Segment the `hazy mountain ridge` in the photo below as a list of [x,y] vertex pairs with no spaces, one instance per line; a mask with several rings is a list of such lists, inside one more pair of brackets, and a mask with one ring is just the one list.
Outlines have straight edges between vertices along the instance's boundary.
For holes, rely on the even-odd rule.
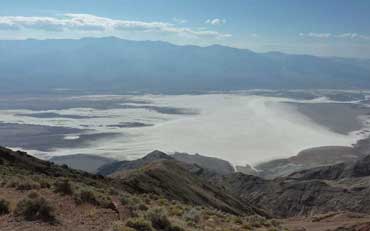
[[160,151],[156,150],[148,154],[144,157],[136,160],[131,161],[127,161],[127,160],[110,163],[105,164],[98,168],[96,173],[106,176],[114,174],[115,172],[126,171],[143,167],[147,164],[157,161],[166,160],[175,160],[191,165],[195,165],[207,170],[211,174],[220,174],[222,175],[234,173],[235,171],[232,165],[227,161],[220,159],[201,155],[197,154],[193,155],[185,153],[176,153],[169,155]]
[[300,216],[308,216],[314,214],[320,214],[329,212],[344,211],[364,213],[370,213],[369,207],[370,201],[368,197],[370,190],[370,157],[368,156],[353,163],[344,163],[300,171],[283,178],[277,178],[273,180],[266,180],[255,176],[251,176],[240,173],[236,173],[218,178],[217,177],[210,180],[215,184],[222,185],[226,191],[246,201],[250,204],[263,209],[268,212],[277,216],[285,217]]
[[[232,195],[247,204],[260,209],[270,215],[279,217],[310,216],[314,214],[323,214],[331,212],[344,211],[370,214],[368,194],[370,190],[370,157],[361,155],[350,158],[350,161],[331,165],[327,163],[336,155],[346,161],[348,152],[354,152],[348,147],[326,147],[309,149],[297,156],[292,160],[307,159],[316,163],[318,152],[329,153],[329,158],[319,160],[325,162],[327,166],[308,169],[294,172],[288,176],[270,180],[259,177],[241,173],[219,174],[193,164],[187,164],[176,161],[169,156],[164,159],[165,153],[160,153],[161,157],[152,158],[144,164],[139,167],[138,162],[143,163],[143,159],[127,163],[130,167],[134,164],[139,168],[121,169],[110,175],[122,179],[126,185],[139,191],[148,192],[156,191],[177,199],[188,196],[175,193],[178,189],[175,182],[182,182],[180,188],[192,182],[189,186],[190,189],[196,186],[196,182],[205,182],[222,191],[228,195]],[[194,180],[188,180],[195,176]],[[154,156],[149,153],[149,157]],[[340,153],[335,154],[336,150]]]
[[230,90],[260,88],[364,88],[370,88],[370,61],[353,59],[337,58],[326,58],[304,55],[290,55],[277,52],[261,53],[217,45],[207,47],[187,46],[178,46],[163,42],[141,41],[131,41],[110,37],[108,38],[89,38],[78,40],[36,40],[0,41],[0,79],[5,88],[22,90],[26,87],[30,90],[52,88],[115,89],[160,91],[165,90]]

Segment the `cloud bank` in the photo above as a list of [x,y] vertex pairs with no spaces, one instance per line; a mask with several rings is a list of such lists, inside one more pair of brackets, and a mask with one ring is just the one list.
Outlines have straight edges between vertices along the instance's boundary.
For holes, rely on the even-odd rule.
[[204,29],[203,30],[180,27],[170,23],[164,22],[148,22],[142,21],[120,20],[114,19],[88,14],[80,14],[68,13],[58,17],[44,17],[22,16],[0,16],[0,30],[22,30],[22,29],[58,32],[70,31],[89,32],[151,32],[173,34],[179,36],[184,36],[200,38],[225,38],[232,36],[229,34],[223,33],[216,31]]
[[370,36],[358,34],[359,33],[344,33],[340,34],[324,33],[317,33],[312,32],[308,33],[299,33],[299,36],[303,37],[320,38],[326,38],[324,39],[331,38],[338,38],[351,39],[370,40]]

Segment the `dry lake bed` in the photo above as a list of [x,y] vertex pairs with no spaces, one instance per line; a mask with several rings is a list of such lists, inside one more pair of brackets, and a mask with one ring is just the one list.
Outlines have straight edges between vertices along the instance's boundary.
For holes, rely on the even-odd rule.
[[167,95],[163,94],[116,94],[112,95],[97,93],[90,94],[84,93],[79,94],[59,93],[43,95],[2,96],[0,100],[0,145],[25,150],[39,157],[48,158],[55,156],[73,154],[93,154],[121,159],[136,159],[155,149],[171,152],[176,151],[201,154],[225,159],[235,164],[256,163],[276,158],[292,156],[304,148],[331,145],[352,145],[359,139],[368,136],[370,108],[368,108],[368,92],[316,91],[263,91],[218,92],[195,94]]

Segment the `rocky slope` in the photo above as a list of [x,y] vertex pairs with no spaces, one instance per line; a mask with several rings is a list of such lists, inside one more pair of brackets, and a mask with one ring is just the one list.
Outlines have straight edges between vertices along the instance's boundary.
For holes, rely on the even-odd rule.
[[155,150],[144,157],[136,160],[130,161],[121,161],[108,164],[104,165],[97,169],[97,174],[108,176],[113,174],[117,172],[125,171],[135,169],[137,169],[145,166],[146,164],[161,160],[172,160],[173,158],[162,152],[157,150]]
[[177,152],[170,156],[177,160],[183,162],[190,164],[196,164],[203,168],[207,169],[208,170],[219,174],[224,175],[230,174],[235,172],[234,167],[227,161],[217,158],[210,157],[204,156],[197,154],[193,155],[185,153],[181,153]]
[[[145,158],[125,164],[126,169],[115,172],[110,176],[120,178],[129,189],[145,192],[154,192],[161,195],[165,195],[170,198],[200,204],[205,200],[217,208],[225,208],[225,202],[234,204],[233,208],[242,208],[233,201],[227,199],[230,194],[240,202],[251,205],[251,208],[260,208],[254,211],[279,217],[304,216],[339,211],[370,213],[370,199],[366,196],[370,191],[370,157],[360,158],[361,154],[356,153],[355,157],[349,153],[352,149],[345,149],[334,147],[323,148],[306,151],[295,157],[291,158],[291,161],[304,161],[317,163],[319,159],[325,166],[298,171],[287,176],[270,180],[259,177],[241,173],[219,174],[195,164],[188,164],[177,161],[163,153],[158,152],[153,158],[149,158],[152,154]],[[333,165],[327,165],[337,155],[349,161]],[[320,150],[326,151],[325,153],[334,153],[324,158],[319,158]],[[221,198],[221,200],[209,201],[210,195],[214,195],[210,198]],[[225,209],[233,214],[240,211]],[[180,190],[187,194],[179,194]],[[201,199],[196,195],[202,195]]]
[[257,165],[253,168],[249,166],[236,166],[237,171],[262,177],[268,179],[273,179],[277,177],[283,177],[301,170],[314,168],[316,167],[332,165],[338,163],[352,163],[360,159],[369,154],[368,139],[364,139],[359,141],[354,147],[340,146],[327,146],[311,148],[301,151],[295,156],[283,159],[278,159],[262,163]]
[[282,217],[286,217],[308,215],[324,213],[335,211],[344,211],[365,213],[370,214],[370,198],[367,196],[370,192],[370,158],[369,156],[352,163],[342,163],[334,165],[315,168],[294,173],[286,177],[269,180],[264,179],[254,176],[250,176],[238,173],[211,179],[214,184],[222,185],[226,191],[245,200],[250,204],[263,209],[274,215]]
[[[370,155],[357,161],[315,168],[296,172],[288,176],[270,180],[242,173],[220,174],[197,165],[181,162],[159,151],[155,151],[140,160],[125,163],[123,169],[115,172],[108,177],[99,176],[61,166],[32,157],[23,152],[16,152],[0,147],[0,230],[96,230],[239,230],[284,230],[284,226],[290,230],[313,230],[317,231],[336,230],[366,230],[370,223]],[[265,217],[284,218],[278,221],[269,220]]]
[[123,171],[114,173],[112,177],[120,179],[124,186],[128,189],[135,192],[152,193],[163,196],[167,198],[193,204],[200,205],[209,206],[231,213],[239,215],[247,215],[256,214],[265,215],[264,212],[250,206],[246,203],[236,197],[232,196],[220,189],[209,184],[202,178],[197,176],[198,171],[204,171],[204,169],[182,163],[175,160],[162,160],[150,163],[139,169],[130,171]]
[[145,166],[145,165],[154,161],[165,160],[175,160],[192,165],[196,165],[202,168],[207,170],[209,173],[225,175],[227,174],[234,173],[235,171],[231,164],[224,160],[216,158],[204,156],[198,154],[192,155],[185,153],[176,153],[169,155],[157,150],[150,153],[144,157],[133,161],[125,161],[115,162],[109,163],[98,168],[97,173],[98,174],[106,176],[114,174],[116,172],[128,170],[135,169]]
[[[219,229],[236,230],[248,230],[254,227],[259,230],[268,230],[272,228],[283,230],[280,224],[255,215],[258,210],[244,203],[237,198],[207,184],[195,175],[202,169],[192,166],[188,168],[175,160],[153,161],[142,167],[118,175],[114,178],[107,178],[72,169],[34,158],[23,152],[17,152],[4,148],[0,148],[0,230],[17,230],[66,231],[111,230],[115,231],[122,230],[152,231],[157,230],[179,231],[192,230],[214,230]],[[157,152],[148,156],[148,160],[157,154],[163,155]]]

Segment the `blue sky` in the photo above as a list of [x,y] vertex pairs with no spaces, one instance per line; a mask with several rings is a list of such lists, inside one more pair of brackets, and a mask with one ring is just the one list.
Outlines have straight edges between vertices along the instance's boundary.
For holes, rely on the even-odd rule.
[[51,38],[69,38],[115,36],[128,39],[141,40],[163,40],[178,44],[191,44],[204,46],[216,43],[236,47],[249,49],[260,52],[273,51],[280,51],[289,53],[312,54],[323,56],[337,56],[370,58],[370,1],[364,0],[243,0],[136,0],[34,0],[30,1],[18,0],[1,0],[0,5],[0,39]]

